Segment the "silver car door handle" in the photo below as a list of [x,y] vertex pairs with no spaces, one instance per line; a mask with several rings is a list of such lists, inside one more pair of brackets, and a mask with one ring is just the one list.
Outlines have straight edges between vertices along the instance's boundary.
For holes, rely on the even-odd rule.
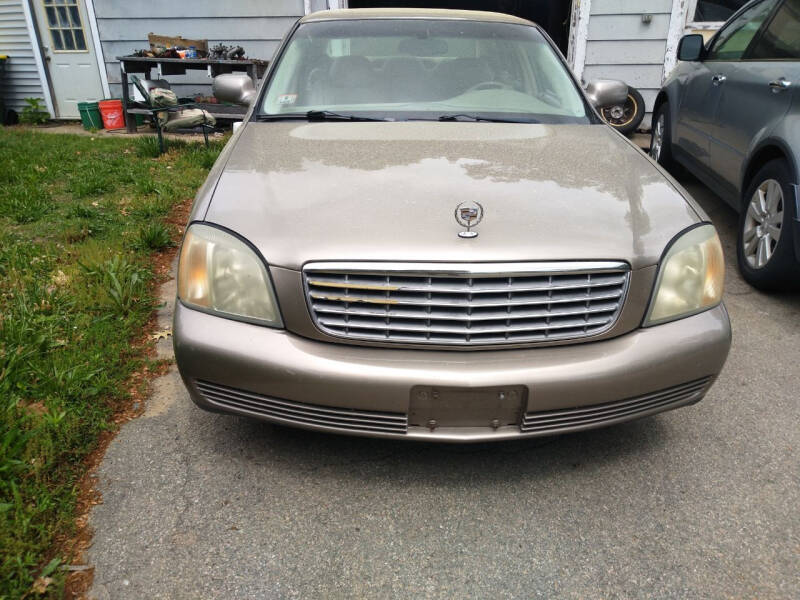
[[727,78],[726,76],[721,74],[718,74],[713,76],[711,80],[713,85],[720,85],[725,82]]
[[784,78],[780,78],[769,83],[769,87],[776,93],[787,89],[791,87],[792,83]]

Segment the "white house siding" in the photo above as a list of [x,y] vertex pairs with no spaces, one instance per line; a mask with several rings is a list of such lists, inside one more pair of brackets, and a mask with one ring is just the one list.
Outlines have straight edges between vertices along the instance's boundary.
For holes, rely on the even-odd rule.
[[23,7],[21,0],[0,0],[0,54],[8,56],[4,73],[0,72],[0,95],[6,103],[6,107],[19,111],[25,106],[24,99],[32,97],[44,100],[43,84],[41,80],[34,55],[34,47],[31,41]]
[[[648,113],[642,126],[649,129],[650,115],[654,101],[663,79],[665,54],[674,2],[681,0],[591,0],[591,15],[589,21],[585,63],[582,76],[585,81],[600,78],[620,79],[639,90],[644,98]],[[650,23],[643,22],[643,15],[649,15]]]
[[[140,0],[136,2],[121,2],[117,0],[94,0],[99,35],[112,96],[121,97],[119,62],[114,57],[132,54],[136,50],[148,47],[148,33],[197,39],[208,39],[209,48],[219,43],[227,45],[242,45],[249,58],[270,60],[282,38],[296,20],[304,14],[307,0],[194,0],[190,1]],[[210,92],[210,80],[205,72],[189,71],[185,76],[167,76],[172,88],[180,96]]]

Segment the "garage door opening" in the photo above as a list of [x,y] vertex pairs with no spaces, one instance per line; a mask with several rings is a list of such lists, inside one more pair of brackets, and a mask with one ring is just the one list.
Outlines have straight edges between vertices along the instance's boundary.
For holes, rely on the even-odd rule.
[[509,14],[530,20],[540,25],[551,37],[564,55],[567,55],[569,40],[570,19],[572,0],[349,0],[346,5],[351,8],[401,7],[410,8],[434,8],[489,11]]

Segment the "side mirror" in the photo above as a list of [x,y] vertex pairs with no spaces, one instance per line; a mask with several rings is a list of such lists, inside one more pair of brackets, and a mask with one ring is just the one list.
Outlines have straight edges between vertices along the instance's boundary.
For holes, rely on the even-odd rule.
[[624,82],[617,80],[604,80],[590,81],[585,90],[588,97],[593,106],[598,109],[626,103],[628,93],[628,85]]
[[698,61],[701,59],[704,47],[704,39],[702,35],[698,34],[690,34],[682,37],[678,45],[677,56],[678,60],[683,61]]
[[218,99],[223,101],[241,105],[248,106],[254,101],[256,95],[256,91],[250,76],[239,74],[221,74],[214,78],[212,88],[213,95]]

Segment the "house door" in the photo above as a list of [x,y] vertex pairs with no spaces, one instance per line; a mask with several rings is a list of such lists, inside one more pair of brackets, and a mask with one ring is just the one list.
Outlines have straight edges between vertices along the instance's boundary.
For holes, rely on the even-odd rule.
[[98,63],[89,26],[84,0],[33,0],[44,60],[50,77],[57,117],[62,118],[79,118],[78,102],[103,100],[103,92]]

